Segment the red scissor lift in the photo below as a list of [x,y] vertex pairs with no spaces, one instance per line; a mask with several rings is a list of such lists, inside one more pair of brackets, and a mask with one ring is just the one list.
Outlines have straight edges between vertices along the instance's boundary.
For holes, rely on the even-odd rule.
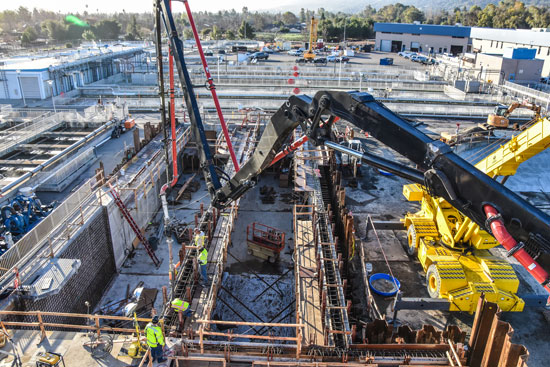
[[248,226],[247,227],[247,236],[248,254],[255,256],[273,263],[279,258],[280,254],[284,247],[285,241],[285,235],[284,231],[259,223],[255,222]]

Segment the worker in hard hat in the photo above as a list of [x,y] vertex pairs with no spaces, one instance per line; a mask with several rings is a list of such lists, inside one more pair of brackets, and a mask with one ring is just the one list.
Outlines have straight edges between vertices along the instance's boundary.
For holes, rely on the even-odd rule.
[[183,300],[179,298],[175,298],[171,303],[171,308],[176,312],[181,313],[183,317],[187,317],[191,316],[192,312],[189,308],[189,302]]
[[194,239],[195,241],[195,245],[198,249],[198,261],[200,268],[200,273],[202,278],[202,282],[203,286],[208,286],[209,282],[207,272],[207,264],[208,252],[204,245],[205,241],[205,237],[204,232],[200,231],[199,228],[195,228],[195,235]]
[[171,307],[178,315],[180,329],[183,329],[184,323],[183,317],[188,317],[192,315],[192,312],[189,307],[190,306],[189,302],[183,300],[179,298],[175,298],[171,303]]
[[148,346],[150,347],[151,353],[151,357],[153,362],[158,361],[159,363],[167,360],[163,356],[163,350],[165,343],[163,334],[161,328],[159,324],[159,316],[155,315],[150,323],[148,323],[145,329],[145,332]]

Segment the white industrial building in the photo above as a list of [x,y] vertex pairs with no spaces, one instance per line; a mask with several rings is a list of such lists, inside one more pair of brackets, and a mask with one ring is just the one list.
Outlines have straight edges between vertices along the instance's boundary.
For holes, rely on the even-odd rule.
[[470,27],[466,27],[459,25],[454,26],[422,24],[418,22],[413,24],[395,23],[374,23],[374,30],[376,34],[375,49],[385,52],[392,52],[409,51],[434,54],[448,53],[459,54],[469,51],[469,45]]
[[135,65],[145,61],[146,56],[143,45],[139,46],[135,45],[128,46],[122,45],[111,46],[106,45],[100,47],[96,46],[88,47],[83,46],[79,49],[50,54],[16,57],[0,60],[0,99],[14,100],[43,99],[69,92],[91,83],[101,80],[125,70],[132,70]]
[[514,48],[528,48],[536,50],[535,59],[544,60],[544,65],[542,71],[542,76],[550,76],[550,33],[544,29],[531,30],[513,29],[497,29],[473,27],[471,30],[470,36],[472,43],[472,51],[486,54],[499,55],[504,55],[507,49]]

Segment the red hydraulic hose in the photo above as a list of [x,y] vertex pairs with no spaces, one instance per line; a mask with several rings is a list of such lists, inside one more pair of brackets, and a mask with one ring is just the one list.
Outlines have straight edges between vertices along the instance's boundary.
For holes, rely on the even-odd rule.
[[185,5],[188,18],[190,24],[192,29],[199,53],[207,79],[208,87],[212,95],[216,108],[217,112],[222,128],[223,132],[228,148],[235,169],[235,173],[239,171],[239,167],[236,156],[234,152],[227,128],[221,109],[215,89],[215,85],[211,76],[207,62],[204,55],[201,43],[199,37],[189,5],[187,0],[183,0]]
[[499,243],[514,256],[527,271],[550,293],[549,275],[522,247],[509,233],[505,227],[502,219],[498,215],[498,211],[493,206],[486,204],[483,207],[488,219],[492,233]]
[[[170,107],[171,132],[173,171],[173,178],[169,185],[172,187],[177,183],[178,179],[177,154],[176,137],[175,112],[175,96],[174,92],[175,88],[174,81],[174,61],[171,53],[171,49],[168,47],[169,69]],[[170,10],[172,5],[172,0],[170,0],[169,2]]]
[[306,142],[308,141],[308,137],[304,135],[292,143],[286,148],[282,151],[277,154],[274,158],[270,164],[270,166],[274,164],[280,160],[288,155]]

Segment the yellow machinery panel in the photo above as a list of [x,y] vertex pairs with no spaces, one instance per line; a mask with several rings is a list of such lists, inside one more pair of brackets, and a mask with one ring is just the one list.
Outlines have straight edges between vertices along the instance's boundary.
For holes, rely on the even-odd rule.
[[519,286],[519,281],[511,265],[505,261],[493,256],[487,251],[478,251],[466,254],[455,250],[448,249],[431,241],[428,243],[421,238],[418,250],[418,257],[426,273],[426,287],[431,297],[449,299],[450,303],[449,311],[461,311],[474,313],[478,300],[482,293],[492,302],[497,303],[503,311],[522,311],[524,307],[524,301],[515,295]]
[[424,191],[420,185],[416,184],[409,184],[403,186],[403,195],[405,196],[408,201],[421,201],[423,197],[424,193]]

